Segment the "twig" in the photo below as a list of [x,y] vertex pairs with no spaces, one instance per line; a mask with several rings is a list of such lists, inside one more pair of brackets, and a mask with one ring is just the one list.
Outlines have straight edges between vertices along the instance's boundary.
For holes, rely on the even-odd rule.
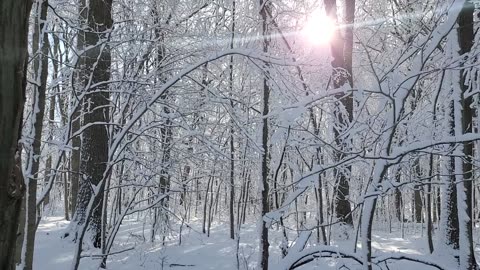
[[100,258],[107,257],[107,256],[119,254],[128,251],[132,250],[136,247],[132,247],[122,250],[113,252],[106,254],[95,254],[85,255],[81,255],[80,258],[88,257],[95,258]]

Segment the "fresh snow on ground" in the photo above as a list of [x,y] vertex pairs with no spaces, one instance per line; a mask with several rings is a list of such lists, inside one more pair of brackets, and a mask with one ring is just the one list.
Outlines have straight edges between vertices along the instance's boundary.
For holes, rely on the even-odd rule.
[[[237,269],[236,258],[236,240],[229,239],[228,223],[212,225],[210,238],[201,233],[201,221],[194,221],[190,224],[191,228],[183,228],[182,239],[182,245],[178,245],[179,237],[169,237],[163,247],[159,239],[153,244],[143,240],[143,237],[149,239],[150,228],[142,225],[143,221],[131,220],[125,220],[121,230],[117,237],[113,252],[134,247],[134,249],[118,254],[109,256],[106,269],[119,270],[145,269],[150,270],[173,269],[179,270]],[[69,269],[73,257],[74,243],[61,237],[69,222],[60,217],[47,217],[40,223],[37,234],[35,246],[34,269],[47,270],[64,270]],[[426,236],[422,236],[420,224],[417,228],[413,227],[407,228],[409,235],[404,240],[398,230],[392,233],[385,232],[375,233],[373,247],[375,257],[386,253],[416,255],[424,255],[428,252]],[[258,258],[256,251],[258,244],[258,231],[254,225],[245,225],[241,230],[239,251],[240,269],[255,269]],[[348,259],[321,258],[297,269],[307,270],[314,269],[360,269],[359,265]],[[279,247],[281,233],[272,229],[270,233],[271,253],[271,266],[279,265],[280,255]],[[411,262],[399,261],[394,261],[388,264],[388,269],[395,270],[412,269],[425,270],[435,268]],[[99,259],[89,258],[82,258],[80,269],[85,270],[95,269]],[[338,242],[337,246],[350,252],[353,248],[346,242]],[[98,254],[99,250],[84,251],[83,256],[90,254]],[[379,269],[387,269],[383,263]],[[316,238],[313,234],[310,243]]]

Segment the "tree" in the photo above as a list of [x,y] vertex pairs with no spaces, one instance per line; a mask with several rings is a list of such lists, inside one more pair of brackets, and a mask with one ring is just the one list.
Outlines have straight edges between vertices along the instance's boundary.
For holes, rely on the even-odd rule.
[[[346,86],[353,87],[352,62],[353,40],[353,29],[355,6],[355,0],[346,0],[344,6],[344,22],[346,26],[342,37],[341,29],[337,28],[331,42],[332,62],[333,72],[332,76],[334,89],[338,89]],[[348,129],[349,124],[353,121],[353,93],[347,93],[346,95],[340,94],[338,104],[342,106],[346,113],[340,112],[336,113],[337,117],[334,129],[334,135],[338,151],[335,155],[337,161],[342,160],[352,142],[352,138],[343,132]],[[334,174],[336,178],[335,191],[335,210],[338,219],[351,226],[353,225],[353,221],[349,199],[350,188],[349,187],[349,182],[352,178],[350,165],[343,168],[335,168]],[[326,14],[338,23],[337,14],[337,4],[336,0],[324,0]]]
[[21,133],[22,114],[23,110],[26,81],[27,40],[28,28],[28,19],[32,2],[27,0],[6,0],[0,2],[0,211],[0,232],[0,268],[7,270],[14,269],[15,249],[17,229],[21,203],[24,191],[24,185],[20,165],[20,150],[17,143]]
[[[81,155],[81,161],[80,166],[81,178],[79,191],[74,219],[77,224],[82,225],[86,220],[86,210],[96,186],[104,179],[104,175],[107,171],[109,136],[107,125],[110,117],[110,102],[108,89],[109,85],[111,60],[110,49],[108,42],[111,28],[113,24],[112,15],[112,0],[93,0],[88,3],[87,28],[85,35],[85,46],[86,50],[83,55],[84,69],[92,73],[83,79],[85,93],[83,118],[85,129],[82,134]],[[93,216],[89,225],[94,238],[93,243],[96,248],[100,247],[102,242],[101,233],[103,195],[97,195],[93,208]],[[95,193],[103,194],[103,190],[96,190]]]
[[[230,121],[230,138],[229,142],[230,146],[230,181],[229,185],[230,193],[229,210],[230,234],[230,238],[233,239],[235,238],[235,232],[234,211],[235,189],[235,180],[234,182],[235,174],[235,159],[234,130],[234,123],[232,118]],[[237,1],[233,0],[232,5],[232,21],[231,32],[230,49],[234,49],[235,30],[236,2]],[[234,73],[234,58],[231,54],[229,64],[229,87],[230,95],[233,95]],[[234,105],[233,101],[230,99],[230,104],[233,114]]]
[[25,203],[25,210],[22,214],[26,215],[24,233],[25,236],[22,247],[22,259],[23,269],[29,270],[33,268],[33,261],[35,238],[36,230],[41,217],[37,207],[37,189],[40,176],[40,163],[42,140],[42,134],[44,123],[48,73],[48,61],[49,43],[47,29],[47,18],[48,0],[38,0],[35,5],[35,19],[32,51],[36,55],[33,61],[34,77],[33,105],[32,112],[34,112],[32,119],[33,125],[31,129],[31,134],[27,137],[31,137],[34,140],[28,148],[29,153],[26,172],[27,171],[26,183],[27,183]]
[[[72,211],[72,215],[74,215],[76,211],[77,201],[79,189],[80,175],[80,161],[81,137],[79,134],[74,136],[73,135],[79,132],[82,118],[81,113],[82,105],[80,100],[76,107],[74,108],[71,132],[72,137],[72,152],[70,158],[70,175],[71,185],[70,189],[71,196],[70,203]],[[78,30],[76,47],[77,51],[82,52],[85,47],[85,25],[87,20],[87,16],[88,8],[87,10],[86,0],[80,0],[78,4],[78,18],[80,29]],[[74,88],[71,99],[76,99],[81,93],[85,83],[85,77],[87,72],[85,68],[85,57],[80,57],[80,58],[77,64],[78,68],[75,75],[76,80],[75,85],[72,85]]]
[[[268,270],[269,266],[269,238],[268,233],[269,229],[264,217],[269,211],[269,166],[270,162],[269,143],[269,123],[267,115],[269,114],[270,90],[268,74],[266,70],[262,79],[263,92],[262,103],[262,114],[263,118],[262,123],[262,139],[261,168],[261,219],[262,219],[260,231],[260,269],[264,270]],[[263,52],[267,53],[269,51],[270,39],[268,35],[269,31],[268,14],[271,7],[270,3],[267,1],[260,0],[260,4],[261,10],[260,10],[262,30],[262,40]],[[264,64],[268,67],[268,62]]]
[[[168,193],[171,185],[171,158],[172,125],[172,121],[169,116],[170,109],[167,105],[163,105],[163,112],[165,115],[164,123],[160,129],[161,145],[161,169],[159,177],[158,190],[158,195],[161,196]],[[166,33],[163,32],[162,25],[161,14],[159,5],[154,1],[152,4],[152,9],[151,14],[153,18],[154,26],[154,37],[157,42],[156,57],[154,61],[155,65],[153,67],[154,71],[157,75],[155,81],[157,83],[164,83],[166,77],[162,70],[162,66],[163,62],[166,57],[165,39]],[[157,231],[161,232],[163,236],[163,244],[165,239],[166,229],[168,225],[168,216],[165,211],[168,207],[169,196],[159,202],[161,207],[155,209],[152,227],[151,241],[154,242]],[[167,98],[167,92],[161,98],[164,103],[168,105]]]
[[[472,204],[473,198],[473,185],[474,177],[473,170],[474,142],[464,142],[463,149],[464,161],[455,162],[455,166],[461,166],[461,168],[456,168],[455,173],[462,171],[463,175],[460,175],[461,179],[457,179],[457,200],[459,229],[460,255],[460,269],[464,269],[475,270],[479,268],[475,258],[473,236],[472,228],[473,226]],[[474,40],[474,22],[473,18],[474,12],[474,4],[469,0],[464,3],[457,20],[458,25],[457,32],[459,47],[459,55],[465,55],[471,52]],[[466,70],[460,70],[459,80],[460,100],[460,104],[455,104],[461,107],[461,122],[455,122],[455,125],[460,125],[460,133],[464,134],[473,132],[473,119],[475,113],[473,107],[473,96],[468,92],[469,86]],[[460,64],[465,67],[465,62]]]

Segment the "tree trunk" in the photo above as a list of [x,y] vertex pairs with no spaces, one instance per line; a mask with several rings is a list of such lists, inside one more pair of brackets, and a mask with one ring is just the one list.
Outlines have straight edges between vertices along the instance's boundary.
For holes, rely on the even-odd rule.
[[[402,193],[399,186],[395,190],[394,194],[395,198],[395,213],[396,217],[399,222],[403,222],[402,217],[402,209],[403,205],[402,198]],[[398,168],[395,173],[395,180],[398,185],[401,183],[401,173],[400,168]]]
[[[433,179],[428,179],[429,183],[427,184],[426,201],[426,212],[427,234],[427,238],[429,250],[430,253],[433,253],[434,249],[433,242],[433,229],[434,231],[432,220],[432,184],[430,183]],[[434,158],[433,154],[430,154],[429,161],[429,171],[427,175],[429,176],[433,175],[434,171]]]
[[[163,106],[163,111],[166,116],[164,120],[165,124],[160,128],[161,138],[161,145],[162,157],[161,155],[162,168],[160,172],[160,178],[158,191],[160,196],[167,193],[170,189],[171,171],[171,159],[172,137],[172,120],[169,118],[170,110],[169,106]],[[165,57],[164,36],[163,30],[161,26],[161,17],[157,5],[154,5],[152,12],[155,30],[154,29],[155,38],[159,43],[157,46],[157,50],[155,62],[155,66],[157,74],[156,82],[164,83],[164,79],[162,75],[161,65]],[[169,198],[168,196],[160,201],[161,207],[155,209],[155,219],[152,228],[152,232],[151,241],[153,242],[158,231],[159,226],[161,226],[162,232],[161,230],[162,239],[165,239],[165,231],[168,224],[168,216],[164,208],[168,208]],[[167,94],[161,95],[162,104],[167,103]]]
[[[80,157],[81,139],[80,134],[72,138],[72,149],[70,165],[71,195],[71,203],[72,208],[71,210],[73,216],[74,214],[75,216],[79,189],[80,171]],[[77,50],[82,51],[85,46],[85,33],[83,29],[85,26],[87,19],[87,11],[86,0],[79,0],[79,4],[78,8],[79,14],[80,29],[77,35]],[[81,57],[77,66],[79,69],[76,75],[77,83],[71,87],[78,89],[73,94],[71,98],[76,99],[78,94],[80,94],[81,90],[84,86],[86,69],[85,64],[85,58]],[[81,116],[82,101],[80,100],[75,108],[73,108],[74,111],[72,115],[72,126],[71,131],[72,135],[80,130],[81,126],[81,122],[82,114]]]
[[[331,43],[332,62],[333,72],[332,76],[334,89],[338,89],[347,84],[353,88],[352,65],[353,35],[353,27],[346,27],[344,31],[344,36],[343,40],[340,29],[337,29]],[[334,174],[336,178],[335,191],[335,210],[337,218],[342,221],[351,226],[353,225],[353,219],[351,215],[351,206],[349,200],[349,183],[351,176],[351,166],[347,166],[343,168],[334,168]],[[353,119],[353,97],[351,93],[339,96],[339,107],[343,106],[347,114],[346,116],[339,112],[337,114],[336,124],[334,130],[335,141],[340,150],[335,156],[336,161],[340,161],[345,157],[344,153],[349,151],[350,144],[352,139],[341,133],[346,130]],[[353,25],[354,21],[355,4],[355,0],[347,0],[344,6],[344,23],[347,25]],[[336,0],[324,0],[326,14],[333,20],[338,23],[337,14],[337,5]]]
[[[260,183],[261,187],[261,219],[262,219],[260,231],[260,269],[264,270],[268,270],[269,260],[269,241],[268,232],[269,230],[265,221],[263,218],[269,211],[269,149],[269,125],[267,116],[269,112],[269,107],[270,89],[267,74],[265,74],[263,80],[263,109],[262,113],[263,117],[262,138],[262,163],[261,168],[262,182]],[[269,12],[266,10],[270,8],[269,2],[262,0],[260,0],[260,6],[261,8],[260,13],[262,21],[263,52],[267,53],[269,49],[270,40],[268,36],[268,27],[267,16]]]
[[242,211],[242,224],[245,224],[246,220],[247,212],[247,208],[249,200],[250,194],[251,177],[251,173],[248,173],[248,177],[246,181],[247,181],[245,190],[245,194],[244,199]]
[[458,241],[459,237],[459,228],[457,206],[457,194],[455,182],[455,175],[453,175],[453,172],[455,165],[454,157],[447,157],[448,160],[445,165],[448,167],[447,171],[451,174],[447,178],[447,182],[445,186],[445,190],[442,191],[444,199],[442,203],[442,214],[441,219],[445,219],[445,226],[444,230],[447,243],[445,243],[453,249],[459,249],[459,243]]
[[46,23],[48,4],[47,0],[37,2],[36,7],[35,30],[34,30],[32,51],[37,55],[33,61],[35,76],[34,95],[32,110],[34,114],[34,124],[32,133],[34,133],[34,138],[28,164],[32,166],[27,169],[29,176],[26,181],[27,185],[26,200],[26,219],[25,238],[22,249],[22,255],[23,269],[28,270],[32,269],[33,263],[34,246],[37,221],[37,209],[36,205],[37,195],[37,185],[39,176],[39,172],[41,149],[41,144],[45,106],[46,92],[48,72],[48,56],[49,48],[48,35],[46,31]]
[[0,130],[0,256],[0,269],[11,270],[15,269],[15,251],[18,221],[24,189],[23,177],[21,172],[20,153],[18,142],[21,132],[21,124],[25,97],[28,20],[32,2],[25,0],[1,0],[0,5]]
[[[234,122],[231,118],[230,125],[230,186],[229,184],[230,191],[229,212],[230,234],[230,238],[233,239],[235,238],[234,208],[235,190],[234,180],[235,172],[235,162],[234,131]],[[232,21],[231,36],[230,49],[234,49],[235,27],[235,14],[236,2],[237,1],[233,0],[232,7]],[[229,85],[230,95],[233,95],[233,80],[234,76],[233,67],[233,63],[234,59],[232,54],[230,57],[229,70]],[[230,103],[233,115],[234,104],[232,100],[230,100]]]
[[[92,72],[90,78],[84,80],[86,94],[84,98],[84,125],[96,123],[85,129],[82,135],[81,156],[80,170],[82,175],[76,206],[76,213],[75,215],[77,224],[83,224],[86,219],[86,210],[93,193],[93,188],[99,184],[104,177],[108,160],[108,130],[106,124],[109,120],[109,103],[108,82],[110,79],[110,71],[111,61],[110,48],[106,43],[109,37],[109,31],[112,27],[112,0],[90,0],[89,5],[87,21],[88,29],[85,33],[85,48],[89,48],[82,57],[84,58],[85,70]],[[103,190],[98,190],[98,200],[93,207],[93,215],[90,222],[89,227],[93,234],[93,243],[96,248],[100,247],[101,243],[101,227],[103,196]]]
[[[207,214],[207,207],[209,200],[208,201],[210,186],[213,185],[213,176],[210,176],[208,180],[206,189],[205,194],[203,207],[203,211],[202,228],[202,233],[206,233]],[[214,174],[214,171],[213,172]]]
[[[473,173],[474,151],[473,152],[474,142],[467,142],[463,144],[464,160],[461,160],[463,176],[463,181],[457,181],[457,204],[459,216],[460,248],[460,269],[465,269],[474,270],[479,269],[475,259],[472,226],[472,211],[473,183],[474,177]],[[457,20],[458,26],[457,31],[460,48],[459,54],[463,55],[470,52],[474,41],[474,28],[473,23],[474,3],[466,0]],[[468,77],[466,70],[460,70],[460,76],[461,104],[461,132],[464,134],[472,132],[474,110],[472,109],[473,99],[472,95],[465,97],[469,89],[467,83]]]
[[[414,208],[414,220],[411,220],[417,223],[422,223],[422,211],[423,207],[422,196],[422,189],[423,189],[421,185],[414,185],[414,198],[413,202]],[[416,181],[421,178],[421,171],[419,158],[414,159],[414,174]]]

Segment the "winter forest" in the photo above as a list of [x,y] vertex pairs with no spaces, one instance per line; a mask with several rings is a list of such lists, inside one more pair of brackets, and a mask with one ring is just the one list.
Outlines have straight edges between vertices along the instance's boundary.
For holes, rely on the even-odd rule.
[[480,2],[472,0],[15,0],[0,0],[0,270],[129,269],[236,269],[240,270],[337,269],[391,270],[396,269],[446,269],[479,270],[475,256],[480,254],[480,100]]

